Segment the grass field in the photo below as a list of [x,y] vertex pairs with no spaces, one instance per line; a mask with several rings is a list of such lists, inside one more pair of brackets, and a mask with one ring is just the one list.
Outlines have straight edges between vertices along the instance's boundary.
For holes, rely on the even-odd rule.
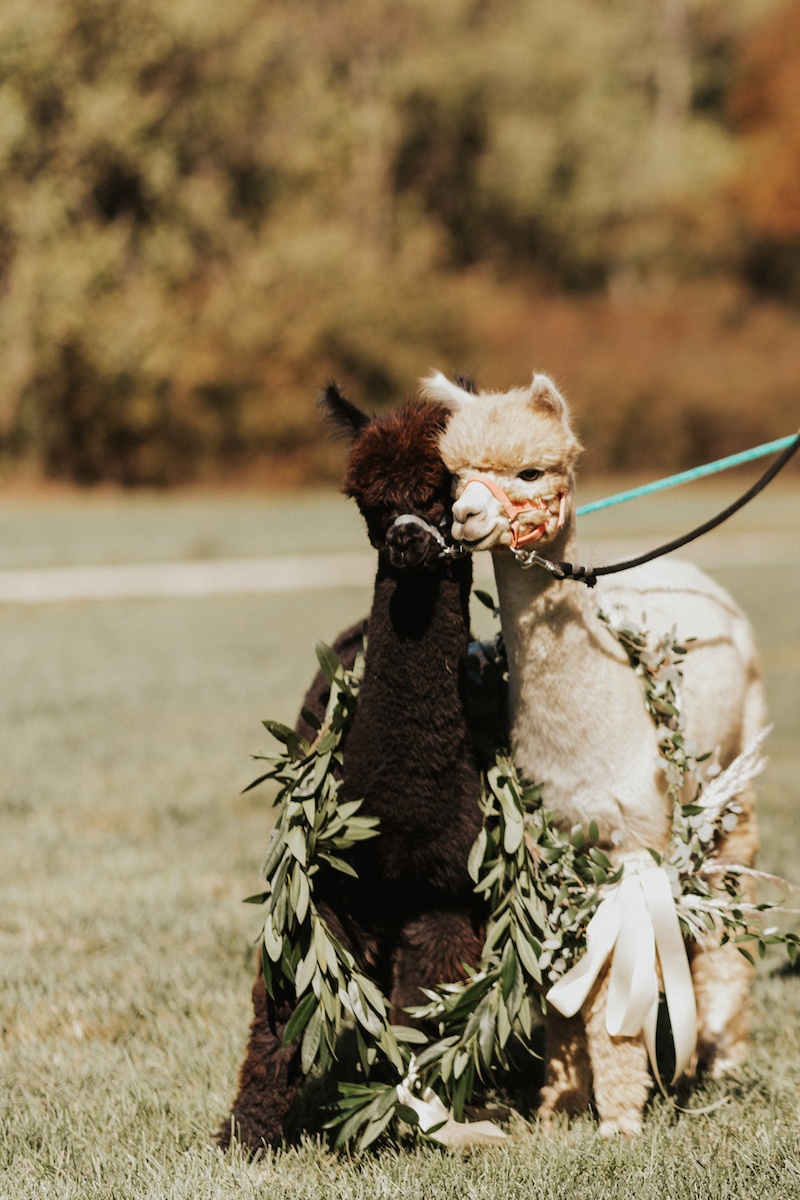
[[[800,977],[777,958],[762,965],[755,991],[751,1052],[744,1070],[723,1084],[680,1085],[674,1100],[652,1099],[639,1141],[603,1144],[589,1115],[544,1138],[529,1111],[513,1119],[513,1148],[457,1157],[429,1147],[386,1148],[358,1163],[307,1137],[253,1165],[215,1150],[210,1134],[229,1109],[248,1025],[258,913],[239,901],[253,889],[272,815],[267,792],[238,795],[254,772],[247,755],[269,745],[260,718],[291,720],[315,667],[312,646],[368,611],[369,594],[356,587],[285,595],[0,607],[0,952],[2,1047],[0,1197],[206,1198],[471,1197],[796,1197],[800,1191]],[[360,518],[340,497],[23,498],[0,500],[0,568],[306,553],[365,548]],[[762,866],[800,881],[800,558],[800,491],[778,486],[741,514],[726,535],[779,533],[789,549],[767,564],[713,567],[754,621],[763,654],[774,731],[761,787]],[[695,524],[737,490],[733,485],[681,493],[585,519],[586,538],[669,535]],[[728,1103],[709,1115],[685,1116],[675,1106],[699,1107],[728,1093]]]

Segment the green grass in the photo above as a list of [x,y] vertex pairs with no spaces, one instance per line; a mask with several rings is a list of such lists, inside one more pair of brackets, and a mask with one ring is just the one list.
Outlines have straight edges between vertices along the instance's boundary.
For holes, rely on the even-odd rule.
[[[699,1107],[729,1093],[727,1105],[697,1117],[676,1112],[674,1100],[652,1099],[639,1141],[603,1144],[589,1115],[549,1137],[515,1117],[511,1150],[477,1152],[464,1159],[430,1148],[387,1149],[356,1163],[309,1139],[249,1165],[235,1152],[226,1159],[212,1146],[211,1131],[229,1110],[248,1025],[258,914],[239,901],[253,890],[273,811],[266,792],[238,794],[255,772],[247,756],[269,745],[260,718],[292,719],[315,666],[312,645],[367,612],[369,595],[357,588],[279,596],[0,607],[0,1019],[2,1026],[0,1197],[206,1198],[471,1197],[795,1197],[800,1189],[800,974],[786,971],[778,957],[761,966],[755,992],[751,1050],[744,1070],[726,1085],[679,1086],[678,1103]],[[219,556],[288,553],[336,548],[365,548],[359,520],[341,500],[319,496],[277,503],[253,497],[4,503],[0,527],[7,535],[3,567],[188,556],[204,536]],[[715,571],[753,618],[764,655],[773,731],[761,794],[762,866],[800,880],[800,567],[778,565]],[[651,519],[618,508],[615,527],[592,526],[597,537],[684,527],[687,513],[664,496]],[[770,498],[773,530],[800,530],[800,494],[787,489]]]
[[[64,493],[36,498],[0,494],[0,569],[289,555],[365,550],[364,525],[355,505],[335,491],[319,489],[273,496],[255,493],[211,495],[204,493]],[[752,470],[737,483],[709,480],[631,502],[581,518],[581,536],[585,540],[677,535],[699,524],[731,501],[753,480]],[[725,534],[798,530],[799,487],[781,478],[722,527]],[[578,488],[578,504],[623,490],[641,480],[590,480]]]
[[356,506],[332,489],[269,497],[257,493],[210,495],[205,493],[81,494],[63,494],[55,501],[44,495],[40,500],[10,499],[0,502],[0,569],[289,555],[323,553],[330,547],[343,551],[365,550],[364,526]]

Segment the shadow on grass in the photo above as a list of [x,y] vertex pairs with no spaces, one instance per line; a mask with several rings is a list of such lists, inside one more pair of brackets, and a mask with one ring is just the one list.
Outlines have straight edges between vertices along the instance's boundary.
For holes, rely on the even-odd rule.
[[[539,1106],[539,1093],[544,1081],[544,1025],[534,1026],[529,1049],[518,1043],[509,1048],[510,1070],[496,1072],[493,1080],[487,1084],[477,1081],[470,1103],[464,1107],[467,1120],[506,1119],[509,1113],[501,1110],[513,1110],[526,1120],[533,1120]],[[331,1107],[338,1098],[338,1082],[364,1083],[359,1070],[357,1049],[354,1031],[345,1029],[337,1045],[338,1063],[337,1072],[309,1078],[295,1097],[284,1121],[284,1141],[287,1146],[297,1146],[303,1137],[332,1136],[336,1131],[326,1131],[324,1127],[333,1115]],[[380,1071],[375,1071],[374,1079],[381,1078]],[[391,1082],[388,1073],[385,1082]]]
[[[465,1106],[465,1119],[472,1121],[488,1119],[503,1122],[513,1112],[530,1124],[536,1120],[544,1078],[545,1029],[542,1023],[533,1028],[529,1048],[517,1042],[508,1047],[510,1065],[508,1070],[496,1072],[490,1083],[477,1082],[470,1103]],[[364,1082],[359,1070],[354,1031],[345,1030],[337,1048],[339,1057],[337,1072],[309,1079],[297,1095],[288,1113],[284,1128],[285,1145],[298,1146],[304,1136],[332,1138],[335,1133],[324,1128],[333,1114],[332,1106],[338,1098],[338,1082]],[[668,1102],[674,1103],[673,1121],[678,1122],[681,1109],[689,1113],[714,1101],[721,1087],[728,1100],[742,1102],[753,1097],[754,1080],[738,1073],[726,1077],[723,1085],[700,1070],[696,1076],[683,1075],[672,1085],[675,1066],[675,1051],[666,1003],[662,998],[659,1008],[656,1036],[656,1048],[659,1070],[666,1089]],[[645,1115],[663,1102],[658,1087],[654,1085],[645,1108]],[[796,976],[800,970],[786,962],[772,972],[777,976]],[[447,1103],[439,1085],[436,1089]],[[385,1082],[392,1082],[387,1072]],[[380,1138],[374,1148],[384,1143]]]
[[793,963],[787,960],[779,966],[774,968],[770,973],[772,976],[780,978],[795,978],[800,976],[800,957]]

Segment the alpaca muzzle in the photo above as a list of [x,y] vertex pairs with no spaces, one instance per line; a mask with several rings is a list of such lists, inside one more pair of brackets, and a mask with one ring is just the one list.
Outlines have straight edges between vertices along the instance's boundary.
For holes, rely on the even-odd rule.
[[398,568],[419,566],[433,557],[434,547],[436,560],[443,557],[451,557],[460,552],[459,548],[448,544],[441,532],[426,520],[414,514],[402,514],[393,521],[386,534],[386,548],[392,566]]
[[[520,501],[512,500],[504,489],[489,474],[477,473],[466,480],[461,496],[454,506],[453,511],[461,527],[462,532],[470,519],[488,515],[483,505],[470,505],[466,497],[467,489],[474,484],[480,484],[490,492],[499,502],[508,520],[511,538],[510,548],[514,551],[541,538],[548,530],[548,525],[552,515],[542,499],[527,499]],[[544,519],[533,528],[524,533],[520,523],[521,513],[538,512]],[[566,492],[559,493],[558,531],[563,528],[566,512]],[[481,538],[464,540],[481,540],[488,535],[488,531]],[[477,507],[477,511],[470,511]]]

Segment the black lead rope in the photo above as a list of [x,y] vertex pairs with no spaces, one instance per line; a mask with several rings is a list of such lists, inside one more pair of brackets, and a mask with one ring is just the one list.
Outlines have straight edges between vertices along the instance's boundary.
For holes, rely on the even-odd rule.
[[680,548],[720,525],[762,491],[782,469],[800,447],[800,432],[794,440],[779,456],[757,482],[732,504],[714,517],[685,535],[638,557],[615,564],[593,568],[565,562],[553,562],[535,553],[526,556],[525,565],[541,565],[558,578],[571,578],[584,583],[589,587],[594,587],[599,576],[621,572],[646,563]]

